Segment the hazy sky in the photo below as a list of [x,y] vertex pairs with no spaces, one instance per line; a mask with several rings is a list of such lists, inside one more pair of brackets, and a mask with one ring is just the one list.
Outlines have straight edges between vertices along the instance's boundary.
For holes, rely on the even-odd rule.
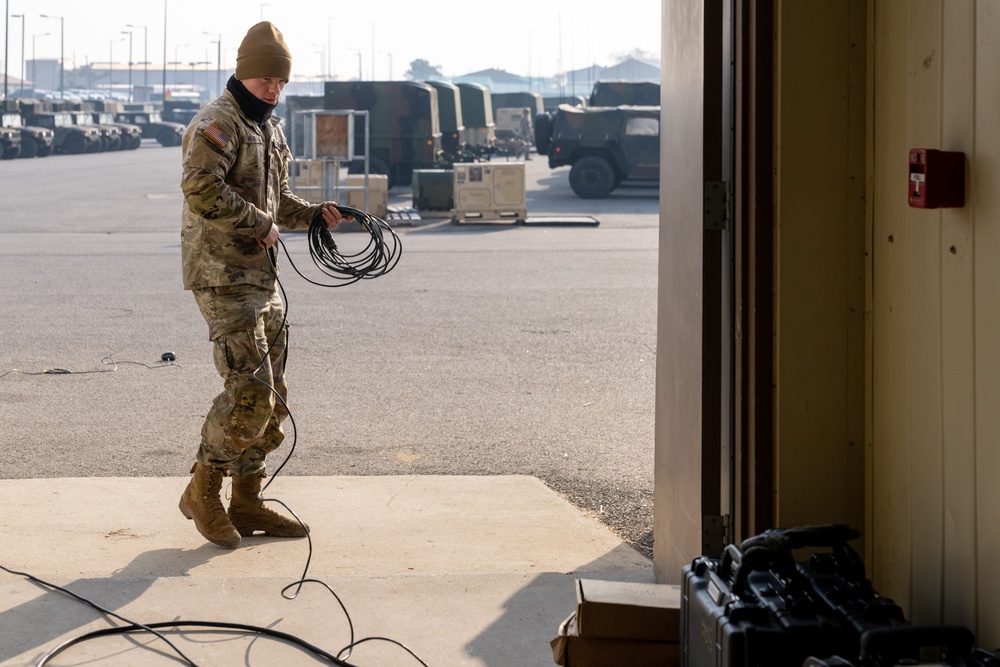
[[[441,68],[443,75],[454,76],[493,67],[520,75],[547,76],[561,70],[579,69],[593,63],[609,66],[635,49],[660,57],[660,0],[357,0],[353,2],[293,0],[266,3],[225,0],[96,0],[0,0],[8,5],[10,14],[24,14],[24,58],[58,58],[60,50],[60,22],[64,27],[66,67],[94,62],[128,63],[129,35],[121,32],[131,30],[133,64],[148,59],[150,63],[206,61],[216,64],[220,37],[223,70],[235,68],[236,50],[248,28],[262,18],[274,22],[285,36],[293,55],[293,77],[333,74],[345,79],[357,76],[360,62],[362,78],[375,79],[401,78],[412,60],[422,58]],[[21,69],[22,19],[9,18],[8,58],[12,74]],[[166,55],[164,59],[164,20],[166,16]],[[148,35],[148,52],[144,50],[144,35]],[[41,18],[42,13],[63,19]]]

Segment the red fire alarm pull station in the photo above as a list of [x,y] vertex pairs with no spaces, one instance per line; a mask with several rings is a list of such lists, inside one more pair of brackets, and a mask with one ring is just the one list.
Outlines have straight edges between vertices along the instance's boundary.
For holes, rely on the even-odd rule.
[[951,152],[932,149],[911,149],[909,153],[909,206],[919,208],[928,208],[964,207],[965,198],[965,156],[963,152]]

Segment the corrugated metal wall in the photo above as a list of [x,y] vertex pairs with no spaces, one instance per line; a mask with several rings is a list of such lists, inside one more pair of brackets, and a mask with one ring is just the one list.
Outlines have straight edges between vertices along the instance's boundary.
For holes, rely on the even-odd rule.
[[[1000,645],[1000,576],[995,564],[1000,558],[1000,490],[1000,349],[994,341],[1000,329],[1000,136],[996,125],[1000,114],[1000,4],[990,0],[912,0],[908,2],[872,2],[871,36],[873,60],[872,149],[870,377],[870,523],[872,577],[880,591],[905,606],[915,623],[957,623],[971,626],[985,646]],[[966,152],[967,202],[965,208],[922,210],[907,205],[908,153],[912,147]]]

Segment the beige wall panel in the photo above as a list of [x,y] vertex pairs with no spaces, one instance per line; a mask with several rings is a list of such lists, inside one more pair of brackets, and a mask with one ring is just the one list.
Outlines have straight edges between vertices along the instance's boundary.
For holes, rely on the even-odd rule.
[[905,149],[907,88],[907,6],[901,2],[876,2],[874,21],[874,94],[873,143],[874,147],[872,261],[872,471],[871,576],[876,587],[882,594],[894,599],[905,608],[910,602],[911,503],[909,478],[910,454],[909,392],[906,305],[906,253],[908,244],[906,214],[898,204],[902,195],[891,186],[903,189],[907,181],[908,167],[900,152]]
[[[941,464],[943,455],[942,388],[940,211],[909,208],[906,199],[907,179],[899,182],[898,196],[892,203],[904,211],[904,227],[901,234],[907,238],[905,262],[906,293],[904,298],[909,391],[909,434],[912,514],[911,543],[912,575],[910,617],[914,623],[940,623],[942,564],[942,508],[943,482]],[[943,44],[941,40],[943,11],[940,0],[910,0],[906,26],[908,33],[907,68],[907,125],[906,144],[886,153],[884,160],[898,160],[906,167],[909,147],[940,148],[941,129]],[[889,182],[882,185],[893,192],[897,183]],[[896,345],[900,341],[885,341]]]
[[974,219],[975,254],[973,259],[975,268],[976,455],[977,586],[979,593],[977,634],[983,646],[1000,647],[1000,550],[1000,392],[1000,224],[1000,62],[1000,2],[983,1],[976,4],[975,62],[976,90],[974,147],[969,155],[967,195]]
[[676,101],[661,120],[661,177],[658,296],[658,315],[654,491],[654,571],[659,582],[679,583],[682,567],[701,554],[701,372],[703,203],[702,199],[703,63],[703,10],[701,0],[676,0],[662,5],[663,43],[661,80],[663,99]]
[[[942,209],[940,213],[941,235],[942,333],[943,461],[943,570],[941,618],[950,623],[974,627],[976,602],[975,519],[975,391],[974,280],[972,206],[959,209]],[[940,146],[942,150],[960,150],[969,154],[974,141],[974,84],[975,8],[973,0],[949,0],[942,20],[943,42],[941,65],[942,85],[942,126]]]
[[834,522],[863,527],[863,394],[860,390],[864,370],[863,329],[864,183],[864,2],[779,3],[777,53],[780,70],[776,92],[777,314],[777,517],[776,524],[785,526]]

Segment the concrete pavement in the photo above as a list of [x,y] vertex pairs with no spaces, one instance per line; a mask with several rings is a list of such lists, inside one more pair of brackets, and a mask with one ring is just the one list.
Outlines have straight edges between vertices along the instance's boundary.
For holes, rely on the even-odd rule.
[[[531,476],[478,476],[291,477],[279,475],[263,495],[281,500],[311,526],[311,541],[247,537],[238,549],[226,550],[207,543],[176,508],[187,478],[95,478],[0,480],[0,565],[61,585],[137,623],[183,620],[227,622],[275,628],[335,654],[351,642],[350,626],[335,597],[317,582],[281,591],[304,576],[329,586],[346,608],[356,638],[385,637],[409,647],[419,660],[391,641],[366,641],[346,661],[359,666],[446,666],[531,667],[554,664],[549,645],[559,623],[574,609],[574,578],[653,582],[651,563],[602,525]],[[32,665],[62,642],[94,630],[120,624],[65,594],[51,591],[23,577],[0,571],[0,665]],[[168,636],[196,665],[251,666],[331,664],[279,640],[188,629]],[[145,634],[106,637],[72,646],[48,664],[151,665],[184,664],[162,640]]]

